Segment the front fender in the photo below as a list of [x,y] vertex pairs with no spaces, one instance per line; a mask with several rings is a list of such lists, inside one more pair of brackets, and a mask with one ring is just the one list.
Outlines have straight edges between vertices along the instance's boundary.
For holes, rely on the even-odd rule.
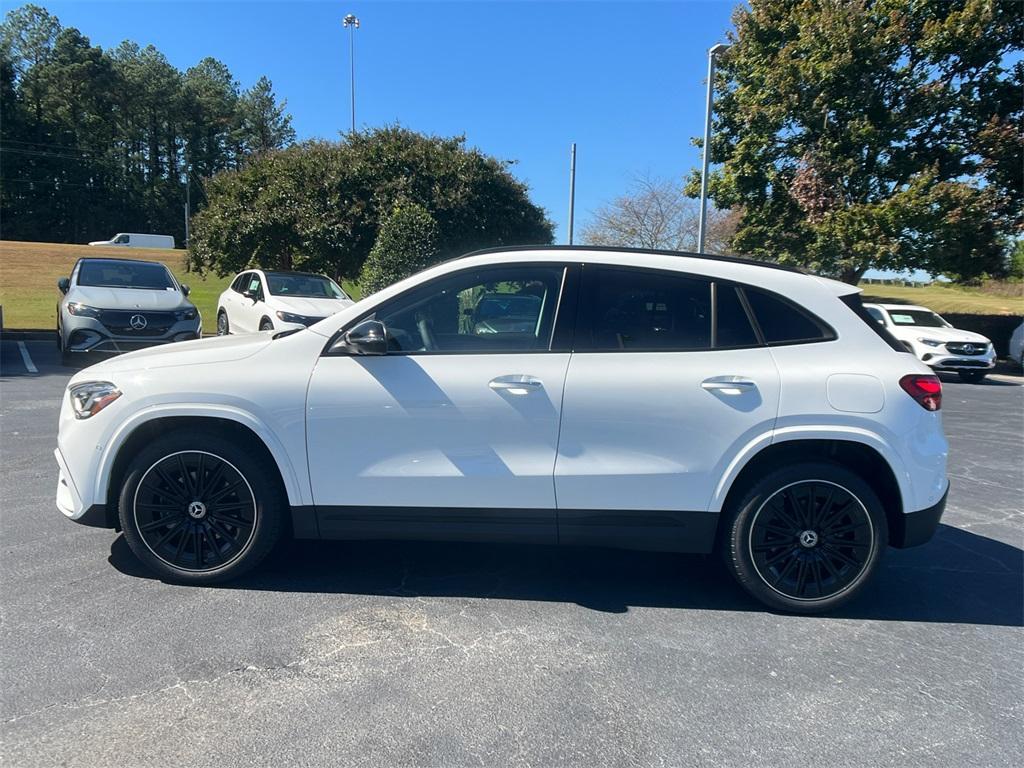
[[205,403],[176,403],[151,406],[141,410],[123,421],[104,446],[97,471],[95,487],[104,495],[108,488],[115,459],[127,439],[137,428],[150,421],[172,417],[215,418],[233,421],[250,429],[261,439],[275,461],[283,481],[290,505],[295,506],[312,504],[312,496],[306,475],[297,473],[288,451],[278,438],[263,422],[250,412],[236,406]]

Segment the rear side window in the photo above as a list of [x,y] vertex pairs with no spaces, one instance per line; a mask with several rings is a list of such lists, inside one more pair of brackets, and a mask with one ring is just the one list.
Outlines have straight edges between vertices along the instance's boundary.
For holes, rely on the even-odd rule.
[[792,304],[774,295],[757,289],[745,288],[745,294],[766,343],[770,345],[804,343],[831,340],[835,338],[834,332],[821,321]]
[[584,281],[582,321],[576,344],[577,349],[596,351],[633,350],[698,350],[711,348],[711,284],[708,280],[645,270],[628,270],[597,266],[587,268],[584,273]]
[[248,278],[248,273],[242,273],[236,277],[231,286],[231,290],[232,290],[238,293],[242,293],[244,289],[243,285]]

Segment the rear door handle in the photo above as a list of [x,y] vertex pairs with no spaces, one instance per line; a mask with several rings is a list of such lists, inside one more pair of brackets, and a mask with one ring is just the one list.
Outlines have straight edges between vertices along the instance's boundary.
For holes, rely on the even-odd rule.
[[756,389],[756,382],[739,376],[719,376],[706,379],[701,383],[701,387],[707,391],[718,392],[725,395],[739,395]]
[[492,390],[507,392],[514,395],[523,395],[527,394],[531,391],[539,389],[543,386],[542,381],[532,376],[521,374],[499,376],[491,380],[488,385]]

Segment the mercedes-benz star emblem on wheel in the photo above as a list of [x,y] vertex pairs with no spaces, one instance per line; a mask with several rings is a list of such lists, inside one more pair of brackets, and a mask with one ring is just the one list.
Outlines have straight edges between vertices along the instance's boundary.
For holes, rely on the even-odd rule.
[[147,320],[142,314],[138,314],[130,316],[129,323],[132,329],[137,330],[145,329],[147,325]]

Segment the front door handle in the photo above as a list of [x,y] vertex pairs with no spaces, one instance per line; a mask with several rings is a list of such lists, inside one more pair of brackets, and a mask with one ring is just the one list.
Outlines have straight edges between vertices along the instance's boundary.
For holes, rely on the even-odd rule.
[[526,395],[531,391],[540,389],[542,386],[542,381],[532,376],[521,374],[515,374],[513,375],[506,375],[497,377],[491,380],[488,385],[493,391],[507,392],[514,395]]
[[726,395],[738,395],[755,390],[757,385],[754,381],[738,376],[720,376],[707,379],[701,382],[701,387],[707,391],[717,392]]

